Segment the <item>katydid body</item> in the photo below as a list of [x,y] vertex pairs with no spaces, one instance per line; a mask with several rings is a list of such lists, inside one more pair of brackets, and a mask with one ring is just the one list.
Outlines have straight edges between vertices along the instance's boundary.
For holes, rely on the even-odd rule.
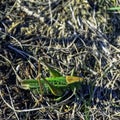
[[[48,65],[45,61],[42,60],[42,61],[49,71],[51,77],[44,78],[41,74],[41,77],[38,77],[41,79],[29,79],[21,81],[21,84],[22,88],[32,90],[42,90],[41,92],[44,94],[49,94],[51,92],[53,95],[58,96],[62,96],[66,90],[67,89],[72,89],[76,87],[80,87],[80,82],[84,81],[83,80],[83,78],[74,76],[63,76],[56,70],[52,67]],[[40,73],[40,70],[39,71]]]
[[[76,87],[79,87],[81,82],[83,81],[83,78],[74,76],[68,76],[64,77],[49,77],[44,79],[44,78],[40,80],[42,85],[42,89],[44,94],[50,94],[50,92],[56,96],[60,96],[63,95],[67,88],[68,89],[72,89]],[[37,80],[33,79],[26,79],[28,80],[23,80],[21,83],[22,88],[32,90],[38,89],[39,91],[39,87],[40,87]]]

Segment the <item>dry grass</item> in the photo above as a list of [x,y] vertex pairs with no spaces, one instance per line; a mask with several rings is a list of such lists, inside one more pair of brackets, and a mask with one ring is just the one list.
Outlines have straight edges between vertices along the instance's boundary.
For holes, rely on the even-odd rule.
[[[119,120],[120,118],[120,48],[120,11],[107,11],[107,8],[115,6],[120,6],[120,0],[94,0],[94,2],[83,0],[45,0],[47,1],[39,0],[7,0],[9,1],[1,0],[0,3],[0,107],[1,105],[0,116],[2,119],[13,120],[22,120],[26,119],[29,120],[46,119],[55,120],[53,119],[80,120]],[[64,75],[69,75],[74,67],[75,69],[75,75],[84,77],[85,81],[79,90],[71,91],[60,101],[53,101],[54,96],[48,95],[43,96],[43,101],[40,101],[41,95],[39,94],[33,94],[32,92],[21,89],[19,85],[19,80],[27,78],[33,78],[37,76],[38,67],[37,66],[39,58],[45,59],[50,64],[59,70]],[[42,74],[45,76],[49,76],[43,66]]]

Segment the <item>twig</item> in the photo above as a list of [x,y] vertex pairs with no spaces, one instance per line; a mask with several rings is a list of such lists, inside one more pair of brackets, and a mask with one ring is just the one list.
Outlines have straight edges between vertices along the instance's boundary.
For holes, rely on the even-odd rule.
[[1,90],[0,91],[0,95],[3,101],[9,108],[18,113],[25,112],[38,111],[44,109],[53,109],[55,107],[62,106],[60,105],[66,104],[67,101],[71,102],[69,101],[75,94],[76,89],[74,89],[73,94],[66,99],[61,102],[58,103],[50,106],[46,106],[42,107],[44,106],[38,108],[26,109],[22,109],[24,110],[17,109],[17,110],[12,107],[8,102],[7,104],[7,101],[3,98]]

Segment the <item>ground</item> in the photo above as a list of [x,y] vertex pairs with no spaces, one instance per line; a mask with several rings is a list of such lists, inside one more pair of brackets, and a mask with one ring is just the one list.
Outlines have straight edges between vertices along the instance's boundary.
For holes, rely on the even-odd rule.
[[[116,6],[120,6],[120,0],[46,0],[1,0],[0,3],[0,107],[0,117],[4,120],[40,120],[44,119],[51,120],[90,120],[120,120],[120,46],[120,11],[116,10],[112,11],[108,9]],[[55,100],[56,97],[51,93],[43,95],[43,100],[41,93],[35,93],[30,90],[25,90],[21,88],[20,81],[27,79],[36,78],[38,74],[38,64],[39,59],[43,60],[55,69],[59,70],[63,76],[70,75],[74,68],[74,75],[77,76],[82,77],[84,80],[80,88],[75,89],[72,91],[67,89],[65,94],[59,101]],[[41,62],[41,74],[45,77],[49,77],[49,73]]]

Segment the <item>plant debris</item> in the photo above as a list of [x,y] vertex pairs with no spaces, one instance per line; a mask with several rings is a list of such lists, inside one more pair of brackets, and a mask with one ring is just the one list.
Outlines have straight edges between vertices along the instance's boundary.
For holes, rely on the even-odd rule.
[[[0,3],[0,107],[0,118],[10,120],[21,120],[28,119],[26,120],[48,119],[52,120],[56,119],[60,120],[64,119],[69,120],[76,119],[83,120],[94,119],[99,120],[103,119],[108,120],[120,120],[120,10],[110,11],[107,9],[120,6],[120,0],[55,0],[1,0]],[[66,91],[64,97],[59,101],[52,95],[45,95],[41,101],[41,94],[35,94],[28,90],[23,90],[20,86],[20,81],[25,79],[36,78],[38,74],[38,59],[43,59],[54,68],[59,70],[62,75],[70,75],[74,68],[74,75],[83,77],[85,80],[80,89],[73,91]],[[41,67],[41,74],[47,78],[49,75],[43,64]],[[56,99],[56,101],[52,100]]]

